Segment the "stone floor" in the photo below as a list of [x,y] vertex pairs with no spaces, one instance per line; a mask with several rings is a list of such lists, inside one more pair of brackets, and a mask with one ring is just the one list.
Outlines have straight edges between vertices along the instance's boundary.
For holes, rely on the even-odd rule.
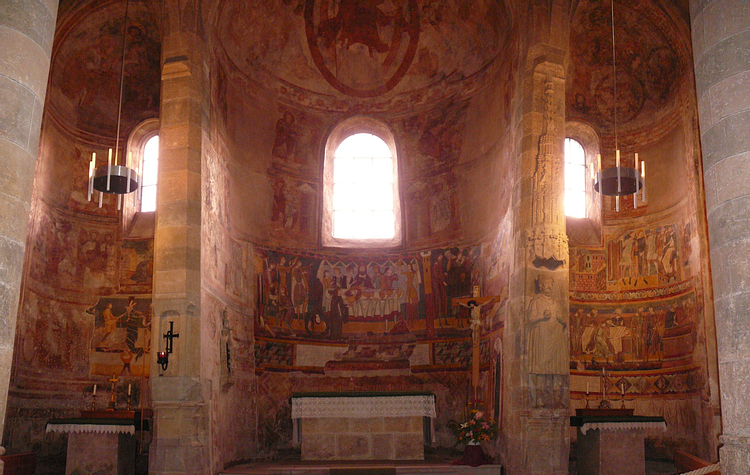
[[[426,454],[424,461],[401,461],[364,462],[360,461],[318,462],[302,462],[297,454],[287,455],[279,460],[244,464],[224,470],[221,475],[417,475],[426,474],[449,475],[502,475],[502,469],[500,465],[488,465],[477,467],[450,465],[454,460],[460,457],[460,452],[445,452]],[[675,475],[679,473],[672,463],[664,461],[646,460],[646,475]],[[578,475],[575,460],[571,460],[569,468],[569,475]]]
[[[646,475],[676,475],[679,473],[674,465],[670,462],[646,460]],[[575,460],[571,460],[569,468],[569,475],[578,475]]]
[[224,470],[221,475],[416,475],[427,474],[450,475],[501,475],[503,468],[499,465],[486,465],[478,467],[451,465],[453,461],[461,457],[461,453],[456,451],[442,451],[437,453],[426,453],[424,461],[368,461],[304,462],[300,460],[298,454],[289,454],[281,459],[270,462],[257,462],[240,465]]

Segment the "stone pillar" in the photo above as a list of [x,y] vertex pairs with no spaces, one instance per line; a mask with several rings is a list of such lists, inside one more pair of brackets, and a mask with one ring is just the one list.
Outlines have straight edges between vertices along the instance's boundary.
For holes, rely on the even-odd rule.
[[[149,470],[150,474],[210,473],[208,406],[210,386],[201,379],[201,175],[204,105],[204,44],[197,27],[200,12],[192,7],[192,2],[167,0],[163,2],[164,24],[162,61],[161,118],[153,283],[152,362],[151,383],[155,421],[153,442],[150,449]],[[173,340],[173,350],[166,370],[156,363],[157,351],[166,349],[163,335],[171,329],[179,336]]]
[[569,364],[570,360],[568,318],[568,244],[565,226],[564,201],[564,108],[565,84],[562,66],[548,63],[541,63],[528,73],[523,88],[525,110],[521,121],[522,145],[515,215],[516,256],[510,291],[511,307],[505,324],[504,337],[505,386],[503,431],[505,464],[509,475],[563,475],[568,473],[569,433]]
[[58,0],[0,0],[0,86],[0,207],[3,217],[0,221],[0,430],[4,425],[16,327],[16,321],[33,183],[39,140],[42,115],[58,6]]
[[732,475],[746,474],[750,463],[750,325],[750,178],[750,64],[750,4],[745,0],[691,0],[692,35],[701,135],[713,283],[723,431],[720,455],[722,474]]

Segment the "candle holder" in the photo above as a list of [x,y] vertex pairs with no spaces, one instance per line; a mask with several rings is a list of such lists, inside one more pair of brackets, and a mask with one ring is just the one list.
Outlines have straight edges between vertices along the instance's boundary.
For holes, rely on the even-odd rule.
[[90,408],[92,411],[96,410],[96,394],[92,394],[92,396]]
[[115,411],[115,408],[116,397],[115,386],[116,382],[119,381],[119,377],[118,379],[114,373],[112,377],[109,381],[110,383],[111,381],[110,397],[109,404],[107,410]]
[[585,408],[588,409],[590,408],[589,403],[589,394],[587,391],[585,401]]

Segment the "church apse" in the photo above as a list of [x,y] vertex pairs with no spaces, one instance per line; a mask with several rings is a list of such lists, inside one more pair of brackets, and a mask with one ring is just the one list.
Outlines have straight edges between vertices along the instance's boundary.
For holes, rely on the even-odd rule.
[[710,397],[710,378],[706,342],[706,322],[712,309],[707,307],[703,280],[700,274],[702,264],[697,250],[699,246],[695,219],[679,211],[666,218],[606,228],[602,248],[571,248],[570,295],[571,398],[573,407],[597,407],[604,391],[614,406],[634,408],[637,414],[665,416],[669,428],[665,434],[647,438],[647,452],[655,456],[668,456],[676,447],[694,453],[708,453],[705,441],[710,439],[711,421],[707,416],[697,416],[695,406]]
[[[265,451],[277,450],[290,442],[291,433],[284,435],[284,418],[288,418],[288,399],[292,392],[309,391],[429,391],[436,394],[438,403],[438,445],[451,445],[452,438],[445,424],[451,419],[461,419],[468,403],[476,397],[471,393],[472,327],[476,328],[480,370],[479,395],[489,411],[494,406],[500,390],[496,376],[497,342],[502,336],[507,290],[498,288],[507,283],[507,263],[494,244],[366,256],[318,253],[303,253],[255,247],[254,275],[257,292],[254,347],[255,369],[259,384],[259,427],[268,435],[260,440]],[[472,325],[472,310],[461,303],[484,287],[500,292],[479,309],[481,325]],[[273,428],[281,430],[282,437],[272,435]]]

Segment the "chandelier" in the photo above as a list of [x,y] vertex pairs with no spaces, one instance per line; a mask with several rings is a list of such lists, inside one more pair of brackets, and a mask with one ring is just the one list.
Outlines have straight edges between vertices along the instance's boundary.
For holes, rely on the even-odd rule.
[[123,28],[122,57],[120,76],[118,112],[115,148],[113,160],[113,150],[109,147],[107,164],[96,167],[96,153],[92,152],[92,158],[89,165],[88,184],[88,201],[92,200],[94,190],[99,191],[99,207],[102,207],[104,193],[117,195],[117,210],[121,209],[123,196],[137,190],[139,186],[139,169],[131,169],[132,155],[129,151],[122,165],[120,159],[119,148],[125,72],[129,0],[126,0],[125,15]]
[[642,201],[646,202],[645,169],[645,162],[640,160],[640,172],[638,152],[634,153],[634,167],[625,166],[621,164],[620,152],[618,144],[617,121],[617,88],[616,63],[614,9],[614,0],[611,0],[611,13],[613,72],[613,108],[615,143],[615,167],[602,169],[601,154],[597,156],[596,171],[594,169],[594,164],[591,165],[591,176],[594,188],[600,195],[600,207],[602,207],[603,196],[614,196],[616,203],[616,212],[620,211],[620,196],[633,195],[633,205],[636,210],[638,206],[638,194],[641,193]]

